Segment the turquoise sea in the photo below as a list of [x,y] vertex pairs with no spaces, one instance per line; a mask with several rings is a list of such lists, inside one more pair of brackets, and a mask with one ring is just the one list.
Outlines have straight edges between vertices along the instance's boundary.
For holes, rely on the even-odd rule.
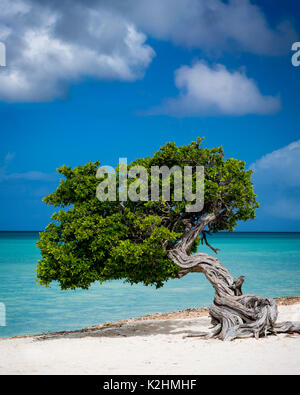
[[[0,337],[79,329],[105,322],[134,317],[157,312],[166,312],[209,305],[213,297],[213,289],[202,274],[191,274],[180,280],[171,280],[161,289],[157,290],[153,287],[146,287],[141,285],[131,286],[120,281],[113,281],[100,285],[95,283],[89,290],[63,291],[55,284],[49,289],[36,285],[35,274],[36,263],[39,258],[39,251],[36,246],[39,232],[0,232],[0,302],[6,305],[6,326],[0,326]],[[214,236],[210,239],[213,246],[221,249],[218,255],[223,264],[236,276],[245,275],[244,293],[255,293],[271,297],[300,295],[300,233],[223,233]],[[200,247],[204,251],[212,253],[209,249]]]

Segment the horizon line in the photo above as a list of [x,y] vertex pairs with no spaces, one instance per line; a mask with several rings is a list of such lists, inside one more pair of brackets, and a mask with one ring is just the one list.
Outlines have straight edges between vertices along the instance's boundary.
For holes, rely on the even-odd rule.
[[[235,231],[231,232],[223,231],[219,231],[221,232],[213,233],[211,234],[213,235],[222,233],[223,234],[242,233],[300,233],[300,231]],[[45,231],[46,230],[0,230],[0,233],[37,233]]]

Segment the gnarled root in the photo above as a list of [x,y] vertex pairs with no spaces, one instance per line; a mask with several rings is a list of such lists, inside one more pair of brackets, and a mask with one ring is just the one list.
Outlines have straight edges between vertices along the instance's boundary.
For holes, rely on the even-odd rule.
[[276,321],[278,314],[277,305],[273,299],[265,299],[255,295],[247,295],[236,298],[236,304],[225,298],[216,297],[213,305],[210,310],[210,314],[214,321],[220,323],[220,330],[213,335],[222,340],[228,341],[237,338],[254,337],[258,339],[261,336],[266,336],[269,330],[272,330]]
[[245,278],[242,276],[238,278],[232,277],[226,268],[222,266],[219,260],[206,254],[199,253],[190,256],[181,250],[176,249],[169,252],[169,257],[182,268],[177,277],[182,277],[191,272],[203,272],[215,289],[215,296],[213,304],[210,308],[210,314],[212,321],[213,329],[211,333],[207,334],[191,335],[186,337],[194,337],[217,338],[221,340],[228,341],[238,338],[254,337],[257,338],[270,334],[283,333],[300,333],[300,322],[292,322],[276,323],[278,315],[278,309],[275,300],[254,295],[242,295],[242,285]]
[[212,321],[213,329],[210,334],[191,335],[192,337],[199,336],[209,338],[216,338],[227,341],[238,338],[253,337],[258,338],[267,334],[286,333],[300,333],[300,322],[292,322],[276,323],[278,315],[278,309],[276,303],[273,299],[265,298],[255,295],[242,295],[242,285],[245,279],[243,276],[236,278],[232,277],[228,270],[222,265],[218,259],[207,254],[203,253],[190,254],[191,247],[196,238],[204,229],[208,224],[216,219],[215,214],[207,214],[193,229],[188,228],[174,248],[168,251],[168,257],[181,268],[177,276],[180,278],[191,272],[203,273],[215,289],[215,296],[213,304],[210,309],[210,314]]
[[209,334],[190,335],[194,337],[215,338],[226,341],[230,341],[239,338],[255,337],[257,339],[268,334],[287,333],[300,333],[300,322],[292,322],[276,323],[278,315],[278,310],[276,302],[272,299],[260,297],[256,295],[245,295],[240,297],[221,298],[216,296],[213,304],[210,309],[210,314],[213,326],[213,330]]

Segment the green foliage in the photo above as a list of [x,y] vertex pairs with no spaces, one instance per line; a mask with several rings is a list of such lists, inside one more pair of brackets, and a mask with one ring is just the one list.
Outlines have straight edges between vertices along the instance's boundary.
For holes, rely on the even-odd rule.
[[[90,163],[73,169],[66,166],[59,167],[58,172],[63,175],[57,190],[44,198],[44,202],[59,209],[52,215],[52,221],[40,235],[40,239],[37,244],[41,251],[42,259],[38,262],[37,275],[40,284],[47,286],[53,281],[57,281],[63,289],[88,288],[92,282],[116,279],[123,279],[133,284],[141,282],[145,284],[160,287],[170,278],[175,278],[179,269],[167,256],[167,250],[176,244],[185,229],[186,220],[195,225],[203,215],[214,211],[218,213],[217,218],[209,227],[210,232],[232,231],[239,220],[245,221],[255,218],[255,210],[258,206],[251,181],[251,171],[245,170],[245,162],[234,159],[225,159],[222,147],[210,149],[201,147],[203,139],[198,138],[196,142],[178,148],[175,143],[167,143],[151,157],[142,158],[131,163],[128,168],[142,164],[151,174],[151,166],[181,166],[205,166],[205,203],[202,212],[189,213],[185,211],[188,201],[174,202],[174,186],[171,180],[171,201],[122,202],[100,202],[96,197],[96,189],[100,180],[95,178],[100,162]],[[195,242],[191,252],[195,252],[200,241],[199,237]]]

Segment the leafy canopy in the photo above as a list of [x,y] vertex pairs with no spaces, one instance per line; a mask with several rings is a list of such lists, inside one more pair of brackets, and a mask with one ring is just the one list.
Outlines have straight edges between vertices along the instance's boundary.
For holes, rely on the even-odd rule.
[[[62,289],[88,288],[92,282],[116,279],[123,279],[131,283],[140,283],[161,287],[168,279],[176,277],[179,269],[167,256],[167,251],[177,243],[187,226],[193,227],[206,214],[216,212],[217,218],[209,226],[209,231],[214,233],[220,231],[233,231],[239,219],[245,221],[255,218],[255,210],[258,206],[251,181],[251,171],[245,169],[245,162],[233,158],[225,159],[222,146],[211,149],[202,147],[203,139],[198,138],[196,142],[192,142],[188,145],[177,146],[173,143],[167,143],[151,156],[136,160],[128,165],[128,169],[137,165],[144,166],[151,175],[151,166],[179,166],[182,170],[184,166],[204,166],[205,185],[203,210],[199,212],[188,212],[184,209],[189,203],[185,201],[174,201],[174,180],[171,176],[171,201],[137,201],[99,201],[96,196],[96,190],[100,181],[95,177],[100,162],[90,163],[73,168],[64,165],[57,170],[63,177],[56,191],[47,196],[42,201],[59,209],[51,217],[52,221],[40,235],[40,239],[37,243],[41,251],[42,259],[38,261],[37,276],[40,284],[47,286],[53,281],[57,281]],[[197,238],[192,251],[195,252],[201,240]],[[128,185],[135,180],[128,178]],[[118,176],[118,166],[115,171]],[[195,188],[195,178],[193,182]]]

